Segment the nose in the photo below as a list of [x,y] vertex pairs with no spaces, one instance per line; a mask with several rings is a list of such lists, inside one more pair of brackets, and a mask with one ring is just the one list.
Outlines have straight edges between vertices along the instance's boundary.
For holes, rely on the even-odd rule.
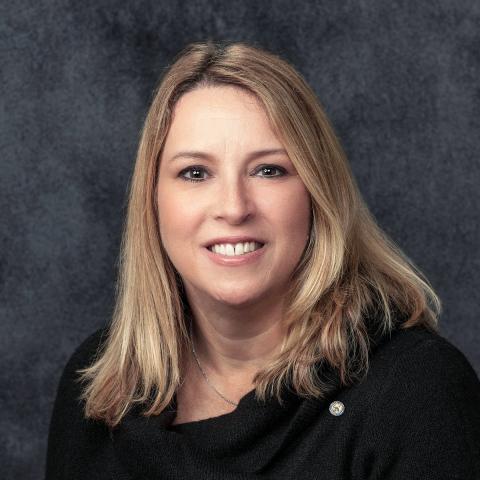
[[254,203],[250,189],[248,184],[248,180],[241,177],[225,179],[219,184],[218,196],[217,194],[213,200],[214,204],[214,217],[217,219],[222,218],[232,224],[239,224],[245,221],[249,216],[253,215],[254,209]]

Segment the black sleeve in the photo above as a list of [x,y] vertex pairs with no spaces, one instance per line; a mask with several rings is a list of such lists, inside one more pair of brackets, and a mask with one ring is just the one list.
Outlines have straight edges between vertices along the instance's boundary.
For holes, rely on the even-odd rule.
[[424,340],[410,351],[403,352],[397,360],[389,378],[372,406],[368,422],[365,443],[368,449],[370,480],[400,480],[417,478],[424,480],[480,480],[480,383],[477,375],[463,353],[440,336],[440,340]]
[[[77,369],[87,367],[92,362],[101,342],[106,336],[106,329],[99,329],[85,340],[74,352],[64,368],[59,382],[50,422],[48,437],[45,480],[71,480],[79,478],[89,478],[88,473],[94,468],[97,461],[101,461],[102,455],[102,449],[106,448],[105,438],[108,438],[109,432],[105,424],[84,418],[83,411],[83,403],[79,398],[82,386],[78,381]],[[103,478],[96,474],[94,478]],[[103,465],[99,472],[105,470]]]

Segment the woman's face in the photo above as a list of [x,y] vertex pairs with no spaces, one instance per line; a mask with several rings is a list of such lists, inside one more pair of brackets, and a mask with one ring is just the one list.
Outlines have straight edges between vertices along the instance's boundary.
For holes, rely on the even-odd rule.
[[[264,110],[252,94],[231,86],[203,88],[185,93],[177,102],[161,158],[157,195],[161,238],[170,259],[183,280],[188,296],[235,306],[245,306],[268,299],[283,298],[291,274],[300,259],[308,238],[310,214],[310,196],[278,138],[274,135]],[[258,240],[265,245],[257,252],[241,256],[228,256],[209,251],[205,245],[210,245],[216,238],[237,236]],[[220,244],[230,243],[234,248],[226,247],[225,254],[234,250],[239,240],[231,237],[230,241],[220,240]],[[262,155],[252,153],[266,150],[278,152]]]

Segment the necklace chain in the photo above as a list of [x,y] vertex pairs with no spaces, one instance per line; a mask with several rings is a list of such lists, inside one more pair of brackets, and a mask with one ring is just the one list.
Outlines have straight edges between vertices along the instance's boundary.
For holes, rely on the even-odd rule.
[[193,324],[193,320],[191,320],[190,323],[190,336],[192,344],[192,351],[195,358],[197,364],[203,376],[210,387],[224,400],[230,404],[238,407],[238,403],[232,401],[226,398],[223,394],[218,391],[215,387],[209,380],[204,370],[201,366],[194,347],[193,336],[192,326]]

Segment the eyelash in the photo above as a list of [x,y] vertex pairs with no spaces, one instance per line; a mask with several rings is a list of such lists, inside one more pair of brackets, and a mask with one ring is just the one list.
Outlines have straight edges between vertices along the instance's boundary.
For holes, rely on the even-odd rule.
[[[179,177],[183,180],[192,182],[197,183],[205,181],[205,179],[194,179],[183,176],[184,173],[194,170],[207,171],[201,166],[191,166],[184,169],[179,173]],[[281,177],[285,175],[286,173],[285,169],[274,165],[261,165],[257,170],[257,172],[267,168],[272,169],[276,169],[283,174],[279,175],[268,176],[264,178],[270,178]]]

